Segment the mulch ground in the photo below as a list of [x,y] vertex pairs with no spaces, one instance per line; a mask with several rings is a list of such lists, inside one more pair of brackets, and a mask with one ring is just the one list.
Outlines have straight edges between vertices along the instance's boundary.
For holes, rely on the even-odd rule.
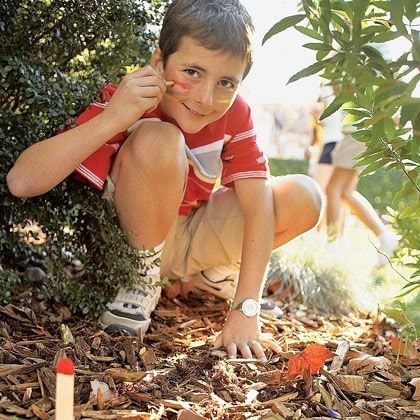
[[[99,329],[94,319],[71,315],[67,308],[57,305],[48,306],[36,300],[29,290],[15,297],[14,304],[0,307],[0,419],[36,418],[54,419],[55,363],[65,355],[73,360],[76,368],[74,401],[76,419],[268,419],[320,419],[335,418],[358,419],[420,419],[420,366],[419,347],[409,343],[405,347],[395,336],[394,326],[375,314],[348,318],[321,315],[290,303],[282,320],[263,319],[263,332],[277,339],[284,351],[280,354],[269,354],[269,362],[264,364],[251,360],[226,360],[224,352],[212,350],[211,344],[221,327],[228,308],[226,304],[210,296],[187,302],[163,297],[153,316],[151,328],[145,337],[133,337],[119,334],[109,335]],[[305,367],[306,359],[316,356],[304,352],[313,342],[331,351],[332,355],[315,374]],[[291,374],[291,360],[301,357],[298,370]]]

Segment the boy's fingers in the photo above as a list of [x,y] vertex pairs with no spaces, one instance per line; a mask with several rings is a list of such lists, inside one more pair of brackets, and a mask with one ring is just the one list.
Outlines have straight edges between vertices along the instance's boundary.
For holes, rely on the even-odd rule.
[[261,341],[262,345],[267,348],[277,353],[280,353],[282,350],[280,346],[274,341],[269,339],[262,338]]
[[237,356],[237,347],[236,343],[232,342],[233,343],[229,343],[226,347],[228,354],[228,358],[231,359],[235,359]]
[[262,347],[261,343],[257,341],[254,341],[250,343],[250,345],[257,359],[263,362],[266,362],[267,360],[264,350]]
[[252,353],[249,346],[248,345],[244,343],[240,343],[237,347],[239,350],[243,358],[248,359],[252,359]]

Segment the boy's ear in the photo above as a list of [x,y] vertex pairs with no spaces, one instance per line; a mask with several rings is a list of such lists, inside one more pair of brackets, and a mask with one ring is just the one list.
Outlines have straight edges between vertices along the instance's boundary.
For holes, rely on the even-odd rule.
[[162,72],[164,71],[164,68],[162,56],[160,48],[156,48],[153,52],[151,56],[151,65],[159,71]]

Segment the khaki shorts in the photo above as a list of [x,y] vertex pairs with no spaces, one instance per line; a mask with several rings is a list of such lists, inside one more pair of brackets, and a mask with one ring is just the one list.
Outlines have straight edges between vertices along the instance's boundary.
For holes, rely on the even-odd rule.
[[366,148],[365,144],[354,139],[351,135],[347,134],[337,145],[334,149],[331,154],[332,162],[333,165],[346,169],[350,169],[357,170],[359,173],[363,168],[361,167],[353,167],[357,162],[356,156],[363,152]]
[[[178,216],[171,228],[166,238],[162,254],[160,267],[161,275],[173,279],[183,278],[209,268],[219,266],[228,266],[240,262],[242,250],[243,231],[244,223],[243,214],[236,196],[235,189],[221,187],[211,194],[211,199],[188,216]],[[104,191],[104,198],[112,201],[115,186],[109,176]]]

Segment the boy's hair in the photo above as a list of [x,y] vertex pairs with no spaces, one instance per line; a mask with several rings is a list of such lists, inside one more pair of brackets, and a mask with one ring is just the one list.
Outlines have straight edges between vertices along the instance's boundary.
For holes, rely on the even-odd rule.
[[220,50],[231,53],[235,56],[243,57],[247,64],[244,74],[244,78],[248,73],[253,63],[252,40],[254,29],[251,17],[239,0],[173,0],[168,9],[164,18],[159,40],[159,46],[161,50],[164,66],[170,55],[178,50],[182,38],[186,36],[190,37],[207,49],[214,50]]

